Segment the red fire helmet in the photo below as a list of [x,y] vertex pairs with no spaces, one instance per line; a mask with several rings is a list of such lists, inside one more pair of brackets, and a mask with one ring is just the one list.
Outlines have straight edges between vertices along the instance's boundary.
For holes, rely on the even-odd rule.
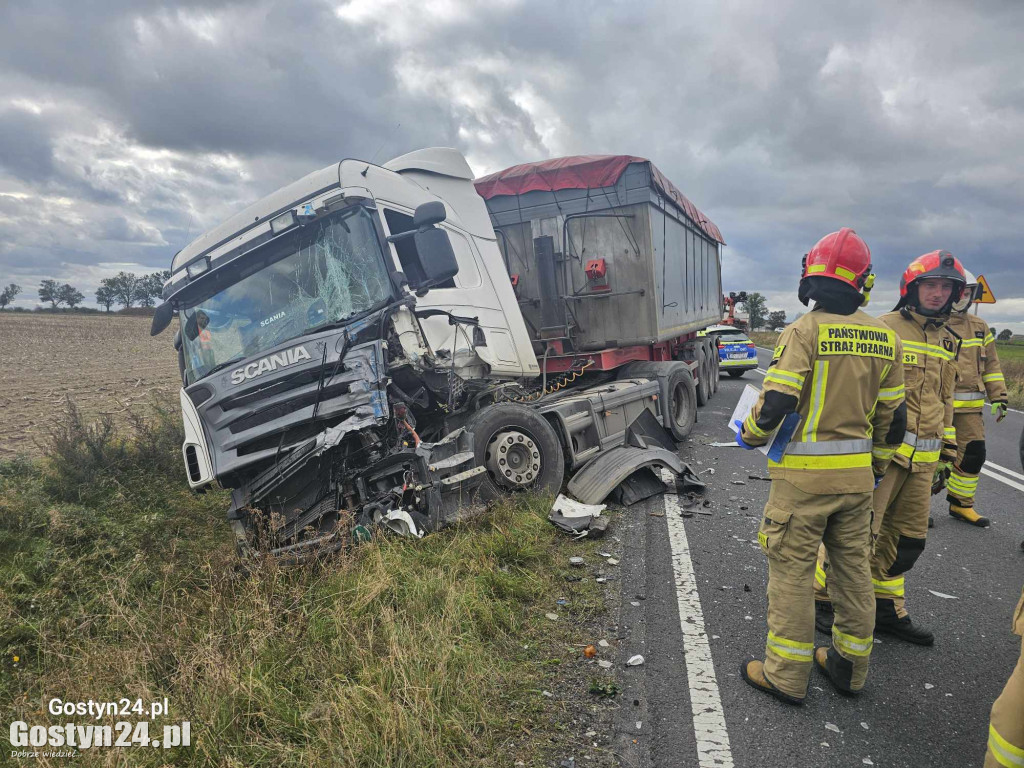
[[858,290],[862,290],[871,269],[871,259],[869,247],[851,228],[845,227],[820,239],[805,257],[801,279],[820,276],[837,279]]
[[918,257],[912,261],[901,277],[900,286],[900,298],[906,298],[909,289],[915,282],[926,279],[943,278],[952,280],[954,284],[953,301],[958,301],[966,284],[966,274],[961,262],[949,252],[942,250],[937,250]]

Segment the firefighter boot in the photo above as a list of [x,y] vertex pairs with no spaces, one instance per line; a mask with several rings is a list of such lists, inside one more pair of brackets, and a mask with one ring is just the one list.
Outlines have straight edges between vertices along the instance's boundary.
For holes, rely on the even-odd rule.
[[989,518],[978,515],[972,506],[962,506],[950,500],[949,512],[950,516],[978,527],[989,527],[990,523]]
[[799,705],[803,703],[803,698],[791,696],[776,688],[767,678],[764,673],[764,662],[760,660],[749,660],[741,664],[740,670],[742,679],[754,688],[769,694],[788,704]]
[[831,636],[834,620],[834,610],[831,602],[823,600],[815,600],[815,626],[818,631]]
[[895,604],[892,600],[882,599],[876,599],[876,607],[875,630],[918,645],[929,646],[934,645],[934,636],[932,632],[920,625],[915,625],[908,614],[900,618],[896,611]]
[[861,691],[851,688],[851,681],[853,673],[853,663],[849,660],[844,658],[832,648],[825,646],[815,647],[814,656],[815,664],[825,675],[837,691],[846,696],[854,696]]

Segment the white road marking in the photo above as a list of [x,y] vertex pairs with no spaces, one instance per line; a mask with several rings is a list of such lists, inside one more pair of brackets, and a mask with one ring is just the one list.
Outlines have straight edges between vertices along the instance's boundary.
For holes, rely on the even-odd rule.
[[1024,475],[997,464],[991,461],[986,460],[985,465],[986,466],[1018,479],[1024,481]]
[[991,477],[1003,483],[1024,493],[1024,485],[1013,480],[1007,478],[985,467],[981,467],[981,473]]
[[755,370],[755,372],[759,373],[763,376],[767,374],[767,370],[759,368],[753,370]]
[[[698,767],[703,768],[731,768],[734,764],[722,705],[707,634],[685,528],[676,495],[665,494],[663,498],[668,529],[681,629],[684,642],[684,658],[689,688],[698,756]],[[662,469],[662,476],[666,483],[675,483],[674,474]]]

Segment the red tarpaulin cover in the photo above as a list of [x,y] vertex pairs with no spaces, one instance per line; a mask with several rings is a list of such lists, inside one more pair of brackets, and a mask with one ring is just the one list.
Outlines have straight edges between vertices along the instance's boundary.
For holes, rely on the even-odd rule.
[[646,158],[623,155],[585,155],[564,157],[514,166],[478,179],[474,183],[479,194],[485,199],[503,195],[517,195],[532,191],[555,191],[565,189],[588,189],[614,186],[630,163],[642,162],[649,165],[655,187],[672,200],[713,240],[725,244],[720,229],[698,209]]

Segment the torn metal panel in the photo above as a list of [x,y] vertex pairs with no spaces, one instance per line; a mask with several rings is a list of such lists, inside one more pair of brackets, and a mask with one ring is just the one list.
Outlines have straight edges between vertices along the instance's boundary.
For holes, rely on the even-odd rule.
[[588,464],[569,481],[568,490],[578,499],[585,503],[594,504],[602,502],[616,487],[637,470],[646,467],[666,467],[678,474],[684,472],[684,464],[675,453],[659,448],[649,448],[644,449],[624,446],[610,450],[600,455]]

